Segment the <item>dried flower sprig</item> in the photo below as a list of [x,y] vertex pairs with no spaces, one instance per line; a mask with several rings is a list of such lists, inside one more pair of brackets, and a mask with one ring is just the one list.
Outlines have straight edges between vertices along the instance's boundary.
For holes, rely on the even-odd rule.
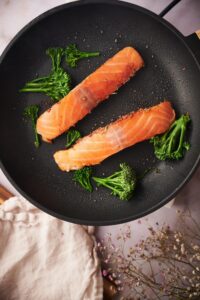
[[118,289],[119,293],[125,290],[126,297],[121,299],[174,299],[182,300],[187,299],[200,299],[200,227],[198,223],[192,216],[190,212],[186,213],[179,212],[179,217],[180,223],[176,230],[172,230],[169,226],[164,225],[160,228],[148,227],[149,234],[146,239],[142,240],[133,247],[128,247],[128,253],[125,253],[125,246],[128,241],[130,242],[131,234],[131,227],[126,225],[117,236],[119,243],[118,247],[114,246],[112,234],[108,234],[105,239],[98,243],[98,247],[103,267],[102,275],[114,282]]

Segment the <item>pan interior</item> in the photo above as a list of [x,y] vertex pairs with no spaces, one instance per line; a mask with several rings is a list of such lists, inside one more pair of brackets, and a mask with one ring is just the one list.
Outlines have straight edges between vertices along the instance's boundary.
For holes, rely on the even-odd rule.
[[[1,140],[0,155],[3,164],[10,177],[16,184],[32,201],[41,208],[64,219],[79,223],[94,224],[113,224],[136,218],[161,205],[172,193],[176,191],[190,172],[197,159],[200,147],[199,128],[200,90],[196,80],[199,76],[199,70],[192,55],[180,37],[170,28],[153,16],[133,6],[126,4],[110,4],[105,2],[100,3],[76,4],[58,9],[35,22],[20,35],[6,54],[0,67],[1,106],[0,110]],[[149,107],[167,99],[171,101],[178,115],[189,112],[192,119],[190,135],[191,149],[182,161],[172,162],[158,162],[154,156],[152,146],[147,141],[125,150],[113,156],[94,168],[94,172],[96,176],[108,175],[117,170],[120,162],[126,162],[133,166],[138,174],[142,174],[147,168],[155,168],[139,183],[133,199],[128,202],[119,200],[111,195],[109,191],[102,188],[94,189],[93,193],[88,193],[72,181],[73,174],[61,172],[57,167],[53,159],[53,153],[65,147],[66,133],[56,139],[53,144],[42,143],[39,149],[34,149],[32,127],[23,119],[22,114],[25,107],[31,104],[40,104],[41,112],[51,106],[51,101],[47,96],[36,94],[21,94],[17,91],[28,81],[35,78],[36,74],[43,75],[48,74],[50,67],[50,62],[44,51],[49,47],[64,46],[70,43],[76,43],[81,49],[91,51],[101,51],[101,57],[81,61],[76,69],[71,69],[63,64],[72,76],[73,87],[77,84],[116,52],[126,46],[133,46],[142,54],[146,66],[140,71],[114,95],[96,108],[93,112],[78,123],[76,127],[84,135],[88,134],[94,129],[107,124],[122,115],[139,108]]]

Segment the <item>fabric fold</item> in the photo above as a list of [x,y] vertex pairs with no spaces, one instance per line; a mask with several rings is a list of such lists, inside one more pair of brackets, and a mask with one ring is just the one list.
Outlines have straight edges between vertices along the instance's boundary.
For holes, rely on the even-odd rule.
[[69,223],[55,218],[41,211],[21,197],[12,197],[0,206],[0,299],[7,300],[85,300],[99,300],[103,299],[103,286],[100,265],[96,250],[96,241],[94,235],[94,227],[90,226],[85,226]]

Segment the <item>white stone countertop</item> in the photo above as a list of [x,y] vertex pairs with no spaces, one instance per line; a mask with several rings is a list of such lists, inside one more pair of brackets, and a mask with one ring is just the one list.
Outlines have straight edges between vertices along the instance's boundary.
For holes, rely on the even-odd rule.
[[[9,42],[21,28],[38,15],[51,8],[70,1],[58,0],[0,0],[0,55]],[[199,215],[200,211],[200,167],[193,176],[193,177],[177,197],[175,204],[171,209],[164,207],[158,210],[147,217],[149,224],[155,223],[155,221],[160,222],[166,222],[171,224],[175,224],[177,219],[176,210],[177,207],[182,208],[189,206],[191,211]],[[166,19],[170,22],[185,35],[188,35],[200,28],[200,0],[183,0],[166,15]],[[135,0],[129,1],[138,5],[143,6],[157,13],[158,13],[172,1],[167,0]],[[135,234],[134,236],[135,240],[145,234],[146,230],[146,225],[140,224],[137,220],[129,223],[134,230]],[[97,236],[101,238],[107,231],[116,234],[121,225],[116,225],[114,226],[98,227]],[[19,194],[18,193],[6,178],[0,169],[0,183],[6,187],[15,194]]]

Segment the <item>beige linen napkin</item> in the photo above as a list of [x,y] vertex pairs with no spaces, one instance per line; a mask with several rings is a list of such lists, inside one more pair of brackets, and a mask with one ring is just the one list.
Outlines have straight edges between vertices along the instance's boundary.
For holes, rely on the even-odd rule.
[[0,300],[99,300],[103,298],[103,287],[100,267],[95,248],[94,228],[89,226],[84,226],[68,223],[52,217],[33,206],[23,198],[17,197],[12,197],[0,206]]

